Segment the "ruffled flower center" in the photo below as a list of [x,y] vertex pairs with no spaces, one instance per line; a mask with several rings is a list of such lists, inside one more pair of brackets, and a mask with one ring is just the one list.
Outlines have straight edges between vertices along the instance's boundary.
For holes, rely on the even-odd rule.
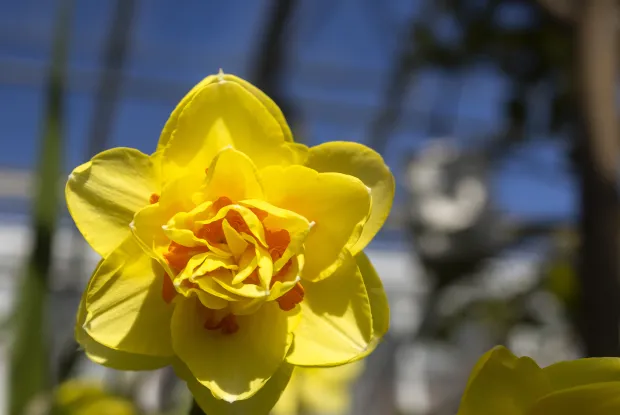
[[[305,219],[296,214],[276,208],[264,202],[248,201],[233,201],[224,195],[212,201],[203,202],[191,211],[176,213],[163,228],[166,235],[170,240],[162,256],[169,271],[164,278],[161,297],[170,304],[178,294],[184,297],[196,296],[200,303],[198,311],[204,321],[204,329],[217,330],[224,334],[234,334],[239,328],[236,316],[254,313],[266,302],[275,301],[283,311],[293,310],[304,298],[304,289],[300,281],[300,275],[303,264],[303,241],[310,227]],[[153,203],[158,202],[159,197],[150,197]]]

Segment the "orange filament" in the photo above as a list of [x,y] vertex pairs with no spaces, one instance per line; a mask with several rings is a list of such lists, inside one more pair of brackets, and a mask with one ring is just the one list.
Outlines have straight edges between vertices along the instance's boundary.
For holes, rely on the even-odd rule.
[[282,257],[288,246],[290,242],[290,235],[287,230],[283,229],[277,231],[273,231],[266,229],[265,235],[267,243],[269,248],[269,252],[271,256],[273,261],[275,261]]
[[217,212],[224,207],[232,204],[232,200],[230,198],[223,196],[214,201],[212,205],[213,209]]
[[167,304],[170,304],[176,295],[177,293],[172,281],[171,277],[166,273],[164,273],[163,278],[162,293],[162,297]]
[[298,282],[293,288],[276,300],[278,303],[281,310],[285,311],[289,311],[293,309],[297,304],[301,303],[304,297],[305,292],[303,286]]
[[204,328],[208,330],[221,330],[222,334],[232,334],[238,331],[239,327],[234,314],[228,314],[219,321],[212,315],[208,317],[204,324]]
[[158,202],[160,198],[160,196],[158,194],[154,193],[150,195],[149,202],[150,204],[154,204]]

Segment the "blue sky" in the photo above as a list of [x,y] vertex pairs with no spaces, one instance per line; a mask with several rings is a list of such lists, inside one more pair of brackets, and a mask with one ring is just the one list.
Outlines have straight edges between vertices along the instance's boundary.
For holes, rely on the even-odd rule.
[[[404,26],[420,4],[406,0],[381,1],[377,0],[301,0],[290,30],[283,91],[300,110],[305,123],[303,133],[310,144],[343,139],[365,142],[370,118],[377,112]],[[162,126],[177,100],[201,78],[222,68],[227,72],[244,76],[250,73],[268,1],[187,1],[182,3],[162,0],[138,1],[125,75],[130,79],[147,79],[174,86],[174,93],[146,100],[129,91],[121,97],[109,146],[129,146],[152,152]],[[16,2],[0,1],[0,124],[2,128],[0,166],[27,169],[34,166],[43,104],[43,80],[50,53],[56,1],[34,0]],[[453,134],[464,148],[471,145],[471,140],[497,132],[502,126],[502,100],[506,90],[506,82],[499,73],[483,64],[461,75],[460,90],[454,90],[454,76],[434,69],[422,72],[407,97],[403,119],[395,128],[384,156],[396,175],[402,173],[402,155],[420,148],[428,139],[415,116],[442,104],[457,115]],[[563,140],[532,136],[530,143],[518,149],[498,168],[493,177],[493,187],[499,208],[512,215],[530,219],[571,218],[575,212],[575,187],[565,162]],[[86,160],[85,147],[93,104],[93,89],[114,1],[76,0],[77,8],[72,30],[67,101],[66,170]],[[529,17],[518,10],[506,10],[499,16],[504,24],[516,24]],[[447,20],[436,29],[445,37],[457,36],[454,23]],[[403,201],[404,189],[399,187],[398,201]]]

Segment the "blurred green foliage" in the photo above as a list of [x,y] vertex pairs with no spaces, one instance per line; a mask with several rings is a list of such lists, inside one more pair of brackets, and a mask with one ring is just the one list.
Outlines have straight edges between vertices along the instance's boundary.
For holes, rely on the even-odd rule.
[[10,415],[27,415],[28,408],[38,397],[42,397],[51,385],[49,353],[49,339],[47,335],[46,312],[49,275],[52,261],[52,242],[60,205],[58,186],[60,182],[62,165],[63,119],[63,95],[64,73],[73,0],[65,0],[62,4],[58,15],[54,40],[52,63],[47,82],[45,117],[43,122],[37,175],[36,192],[33,199],[33,247],[26,269],[13,318],[15,336],[12,350],[10,376]]

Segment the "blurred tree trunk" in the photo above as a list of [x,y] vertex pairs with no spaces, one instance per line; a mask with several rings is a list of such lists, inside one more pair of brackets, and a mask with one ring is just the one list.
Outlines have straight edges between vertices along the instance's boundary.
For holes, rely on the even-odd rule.
[[619,141],[616,99],[618,66],[617,0],[589,0],[581,2],[581,10],[576,22],[578,102],[583,127],[577,143],[581,196],[581,215],[580,219],[581,251],[579,274],[581,286],[581,327],[585,349],[588,356],[620,356],[620,283],[618,195],[618,171]]
[[291,125],[297,116],[291,104],[284,99],[280,86],[284,65],[288,23],[293,14],[297,0],[272,0],[267,10],[268,16],[266,20],[265,29],[261,36],[261,41],[257,50],[256,61],[252,76],[253,82],[277,103]]

